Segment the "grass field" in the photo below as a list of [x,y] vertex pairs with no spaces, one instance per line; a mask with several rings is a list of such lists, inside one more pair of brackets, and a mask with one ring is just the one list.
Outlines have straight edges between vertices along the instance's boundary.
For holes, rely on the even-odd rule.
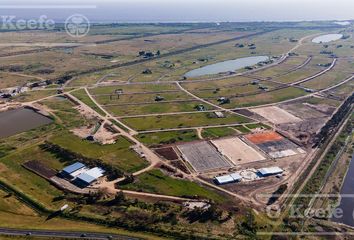
[[126,118],[122,120],[133,128],[139,131],[159,129],[181,128],[185,127],[208,126],[230,124],[237,124],[246,123],[250,121],[242,116],[234,114],[223,114],[227,117],[223,118],[216,118],[213,113],[196,113],[192,114],[169,115],[161,116],[154,116],[134,118]]
[[86,118],[85,118],[74,108],[75,106],[72,102],[65,98],[61,97],[55,97],[39,102],[42,104],[50,108],[57,118],[56,121],[58,125],[69,129],[71,128],[80,127],[86,125],[94,124],[95,122],[94,120],[90,120]]
[[245,134],[249,133],[251,131],[249,129],[241,125],[242,126],[234,126],[233,128],[240,132],[240,133]]
[[199,101],[195,101],[191,100],[192,101],[174,102],[163,102],[147,104],[127,105],[113,105],[105,106],[106,110],[112,113],[113,116],[121,117],[134,115],[153,114],[173,113],[180,112],[196,112],[196,106],[203,104],[207,111],[208,110],[213,110],[214,107],[206,105]]
[[249,124],[245,125],[247,128],[252,129],[262,128],[267,129],[271,129],[271,127],[267,125],[260,123],[258,124]]
[[230,127],[223,127],[219,128],[206,128],[202,130],[202,137],[205,138],[211,138],[211,139],[215,138],[224,137],[228,136],[237,135],[237,133],[234,128]]
[[20,165],[31,160],[38,160],[55,169],[60,169],[62,165],[59,160],[52,155],[41,150],[37,145],[35,145],[19,149],[15,152],[11,153],[0,159],[0,179],[15,188],[19,191],[27,195],[39,203],[45,205],[49,208],[56,209],[63,203],[61,201],[53,202],[53,198],[59,196],[63,193],[57,189],[44,179],[29,171]]
[[187,142],[197,140],[198,138],[196,134],[195,130],[187,130],[183,131],[179,131],[163,132],[151,133],[143,134],[139,134],[137,137],[138,140],[143,143],[151,146],[160,144],[164,144],[180,142]]
[[135,183],[120,186],[124,189],[133,190],[137,191],[142,190],[147,192],[164,194],[169,195],[182,197],[185,196],[198,196],[202,198],[210,199],[218,202],[222,202],[224,200],[222,196],[199,185],[193,182],[188,181],[184,180],[180,180],[166,176],[159,170],[150,170],[152,171],[143,174],[138,177]]
[[118,96],[114,94],[110,95],[95,95],[94,97],[98,103],[103,104],[101,105],[114,104],[120,105],[118,104],[136,103],[140,103],[155,102],[155,100],[156,96],[160,96],[164,98],[164,101],[183,100],[190,99],[191,97],[182,91],[176,91],[178,90],[171,92],[163,92],[149,93],[127,94],[123,94],[118,97]]
[[55,90],[39,90],[37,91],[31,91],[23,93],[19,95],[15,96],[14,100],[17,101],[22,102],[26,102],[39,100],[43,98],[44,98],[57,94],[57,91]]
[[[10,195],[1,190],[0,191],[0,227],[16,228],[21,229],[53,230],[54,229],[58,231],[62,230],[65,231],[76,231],[111,233],[142,237],[143,235],[126,231],[121,229],[114,228],[110,228],[78,221],[74,221],[57,218],[47,219],[46,216],[40,215],[36,212],[22,203],[17,200],[13,195]],[[36,239],[36,238],[25,236],[27,237],[10,237],[0,236],[1,239]],[[143,236],[149,239],[159,239],[159,238],[147,235]],[[45,239],[43,238],[37,238],[40,239]]]
[[49,140],[51,142],[55,144],[59,145],[64,148],[81,154],[86,157],[100,159],[106,163],[111,164],[116,167],[124,171],[129,172],[134,172],[139,170],[147,166],[147,162],[142,159],[132,150],[130,148],[132,144],[129,141],[122,137],[118,138],[115,144],[107,145],[102,145],[83,140],[70,133],[64,132],[55,136]]

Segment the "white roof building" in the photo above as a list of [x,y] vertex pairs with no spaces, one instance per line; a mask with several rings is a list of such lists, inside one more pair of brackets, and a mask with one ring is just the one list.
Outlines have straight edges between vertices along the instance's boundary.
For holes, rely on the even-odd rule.
[[216,180],[218,184],[225,184],[230,183],[237,182],[242,180],[242,177],[237,173],[231,173],[233,174],[220,176],[215,177],[215,181]]
[[95,181],[99,178],[102,177],[105,171],[103,169],[96,167],[85,172],[80,174],[77,178],[78,179],[88,184],[90,184]]
[[230,176],[232,175],[225,175],[221,176],[215,177],[215,181],[216,180],[218,184],[225,184],[234,182],[234,179]]
[[71,173],[70,174],[71,177],[74,178],[75,178],[83,173],[87,172],[89,169],[85,167],[82,168]]
[[233,181],[241,181],[242,180],[242,176],[240,174],[236,173],[232,173],[230,176],[235,180]]
[[268,176],[273,175],[280,174],[284,172],[281,168],[277,167],[271,167],[267,168],[264,168],[258,169],[258,173],[259,173],[263,176]]
[[217,117],[220,118],[224,118],[225,116],[222,112],[218,111],[214,112]]

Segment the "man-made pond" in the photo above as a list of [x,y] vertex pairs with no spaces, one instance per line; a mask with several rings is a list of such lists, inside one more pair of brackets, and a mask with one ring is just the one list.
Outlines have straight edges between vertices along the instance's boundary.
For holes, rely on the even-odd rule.
[[206,75],[210,75],[217,74],[225,72],[234,71],[244,68],[248,66],[252,66],[258,63],[269,60],[269,57],[265,56],[256,56],[252,57],[248,57],[225,61],[209,65],[190,71],[185,74],[185,77],[198,77]]
[[340,216],[337,218],[333,217],[332,220],[333,221],[345,224],[350,226],[354,226],[354,156],[353,154],[349,168],[342,187],[340,193],[342,196],[340,204],[338,208],[336,208],[343,212],[342,216]]
[[311,41],[314,43],[326,43],[338,40],[342,38],[344,36],[341,34],[326,34],[328,35],[323,35],[315,38]]
[[23,108],[18,109],[5,111],[6,112],[0,112],[0,138],[2,138],[10,136],[39,127],[40,126],[48,124],[52,122],[51,119],[40,114],[31,109]]

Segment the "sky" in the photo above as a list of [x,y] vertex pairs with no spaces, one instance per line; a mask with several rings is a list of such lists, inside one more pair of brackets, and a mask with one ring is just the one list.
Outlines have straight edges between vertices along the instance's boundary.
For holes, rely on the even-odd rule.
[[[85,15],[91,22],[220,22],[231,21],[235,22],[242,21],[278,21],[345,20],[354,19],[354,0],[99,0],[57,0],[53,3],[52,1],[34,0],[0,0],[0,15],[15,15],[19,18],[35,18],[44,14],[53,19],[58,20],[64,20],[69,16],[76,13]],[[56,4],[48,7],[47,4]]]

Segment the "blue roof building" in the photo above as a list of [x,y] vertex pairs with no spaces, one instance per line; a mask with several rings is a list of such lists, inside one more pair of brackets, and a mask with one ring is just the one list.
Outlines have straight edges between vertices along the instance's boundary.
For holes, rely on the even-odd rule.
[[85,167],[85,165],[79,162],[77,162],[73,164],[66,167],[62,170],[62,173],[69,175],[74,172],[84,167]]

